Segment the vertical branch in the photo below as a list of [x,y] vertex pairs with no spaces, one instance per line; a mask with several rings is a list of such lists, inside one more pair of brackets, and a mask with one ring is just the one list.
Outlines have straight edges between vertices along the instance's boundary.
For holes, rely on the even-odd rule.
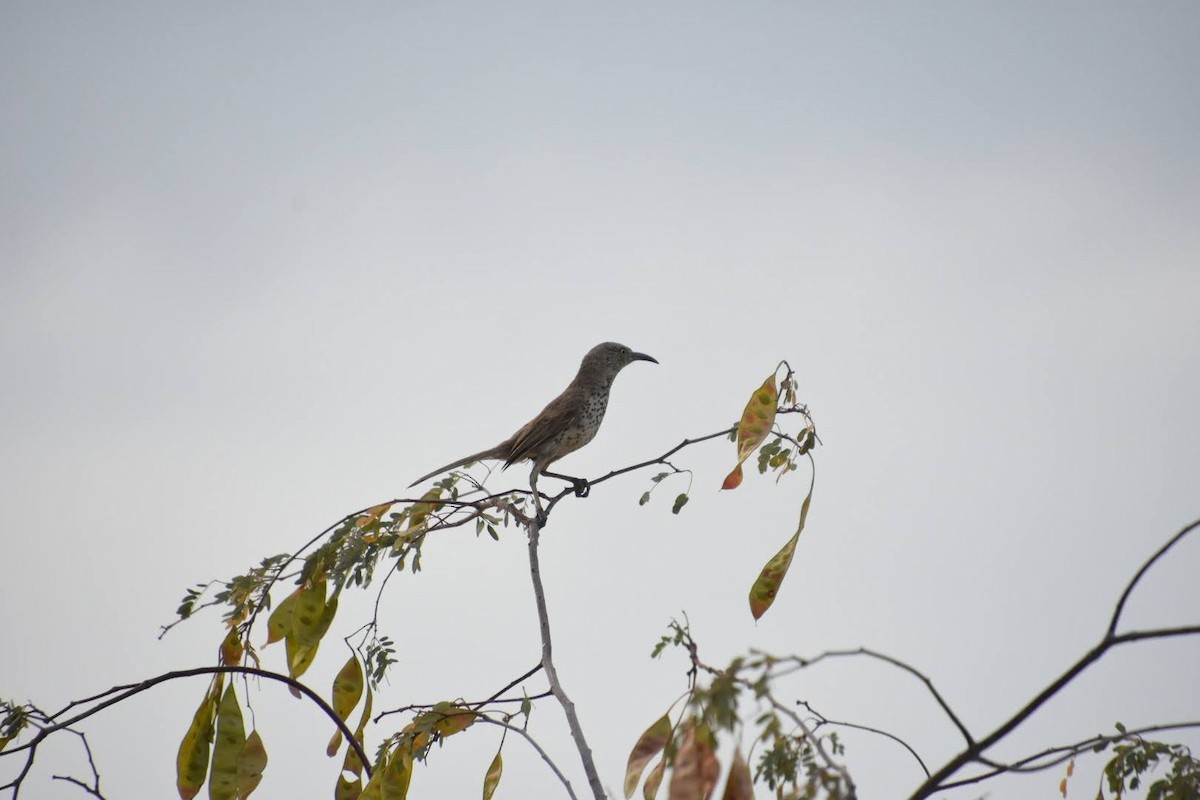
[[552,643],[547,609],[538,556],[538,545],[543,519],[540,515],[528,522],[528,549],[531,574],[539,622],[539,627],[542,644],[542,664],[551,691],[562,707],[567,719],[571,735],[579,752],[588,781],[596,800],[607,800],[590,750],[579,722],[574,705],[565,691],[558,677],[552,658]]

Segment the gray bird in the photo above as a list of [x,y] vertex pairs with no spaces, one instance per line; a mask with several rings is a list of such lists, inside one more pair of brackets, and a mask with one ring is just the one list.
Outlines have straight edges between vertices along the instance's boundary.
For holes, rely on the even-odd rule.
[[537,416],[500,444],[450,463],[433,471],[410,484],[410,488],[430,478],[473,462],[488,459],[503,460],[504,469],[519,461],[532,460],[531,487],[536,494],[538,476],[543,474],[575,483],[578,494],[586,493],[582,481],[546,471],[549,465],[589,443],[598,431],[606,411],[611,386],[617,374],[627,365],[638,360],[659,363],[654,358],[614,342],[605,342],[594,347],[585,356],[575,377],[564,391],[547,405]]

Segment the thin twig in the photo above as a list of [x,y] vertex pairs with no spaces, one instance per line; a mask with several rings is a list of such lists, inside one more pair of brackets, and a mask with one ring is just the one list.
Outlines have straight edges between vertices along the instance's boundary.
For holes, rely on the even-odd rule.
[[921,671],[901,660],[883,653],[866,648],[831,650],[810,658],[795,656],[779,661],[790,662],[793,666],[789,669],[779,670],[772,673],[772,678],[777,677],[812,666],[826,659],[863,656],[882,661],[905,671],[917,678],[923,683],[943,711],[959,731],[969,746],[974,744],[973,736],[934,685],[931,679]]
[[[993,769],[970,777],[941,784],[940,791],[979,783],[1006,772],[1023,773],[1034,773],[1055,767],[1073,758],[1117,742],[1142,737],[1147,734],[1176,730],[1200,728],[1200,720],[1191,722],[1162,724],[1127,730],[1124,734],[1104,735],[1096,736],[1068,745],[1052,747],[1006,764],[992,764]],[[1049,756],[1054,758],[1038,763],[1033,763]]]
[[1110,638],[1114,635],[1127,600],[1143,576],[1150,568],[1157,561],[1182,539],[1200,526],[1200,520],[1196,520],[1183,528],[1154,553],[1137,571],[1124,590],[1114,610],[1106,635]]
[[811,713],[818,718],[820,725],[828,725],[853,729],[876,734],[889,739],[899,744],[909,752],[921,767],[927,777],[930,773],[925,763],[913,747],[900,737],[884,730],[856,723],[830,719],[816,710],[806,701],[798,701],[798,703]]
[[92,781],[90,785],[79,779],[70,776],[52,775],[52,779],[64,781],[78,786],[88,794],[100,799],[105,800],[100,788],[100,777],[86,736],[83,732],[70,729],[66,729],[78,736],[81,740],[92,775]]
[[522,728],[500,720],[493,719],[485,715],[480,715],[479,720],[501,727],[518,735],[527,741],[545,762],[563,785],[569,797],[573,800],[577,799],[570,782],[546,752],[530,734]]

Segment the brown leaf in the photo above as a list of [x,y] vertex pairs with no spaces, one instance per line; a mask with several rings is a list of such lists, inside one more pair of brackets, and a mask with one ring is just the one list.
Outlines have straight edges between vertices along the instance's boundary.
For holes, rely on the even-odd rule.
[[720,765],[710,744],[702,738],[697,736],[695,727],[689,726],[674,761],[671,780],[668,789],[668,800],[708,800],[712,794],[720,775]]
[[753,782],[751,772],[748,765],[739,749],[735,750],[734,759],[731,765],[722,800],[753,800]]

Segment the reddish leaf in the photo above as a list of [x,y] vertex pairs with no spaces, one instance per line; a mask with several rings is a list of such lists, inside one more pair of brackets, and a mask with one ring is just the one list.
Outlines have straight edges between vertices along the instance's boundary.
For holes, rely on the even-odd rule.
[[809,509],[812,494],[810,490],[803,503],[797,530],[785,545],[763,568],[750,590],[749,601],[752,614],[757,621],[773,603],[780,586],[790,567],[799,536],[803,530]]
[[668,800],[708,800],[711,796],[718,780],[720,767],[712,748],[706,737],[699,736],[695,728],[689,727],[675,756],[668,792]]
[[723,795],[723,800],[753,800],[753,782],[751,772],[747,763],[738,748],[735,752],[733,762],[731,766]]
[[670,737],[671,727],[669,716],[665,714],[644,731],[634,746],[628,758],[624,784],[624,792],[627,799],[631,797],[636,789],[645,768],[649,761],[662,751]]
[[722,489],[731,490],[737,488],[742,482],[742,465],[766,438],[773,426],[777,407],[778,395],[775,373],[771,373],[762,386],[753,393],[744,410],[737,431],[737,445],[738,463],[723,482]]

